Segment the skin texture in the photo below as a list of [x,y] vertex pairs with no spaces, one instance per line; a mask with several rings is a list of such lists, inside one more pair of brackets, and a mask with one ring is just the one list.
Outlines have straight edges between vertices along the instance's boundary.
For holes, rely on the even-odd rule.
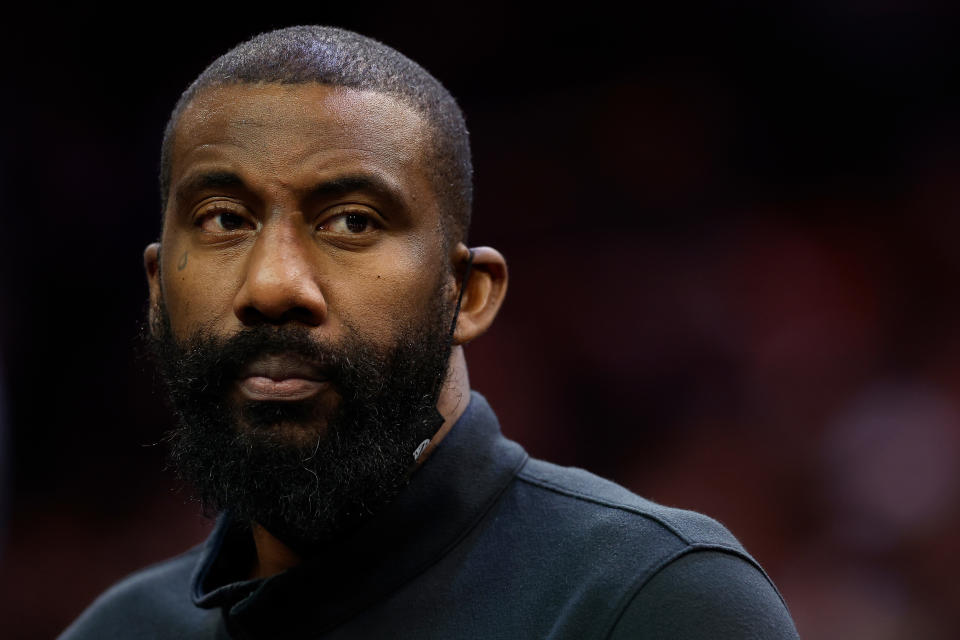
[[[372,344],[385,349],[395,340],[400,325],[423,309],[441,277],[446,295],[455,302],[469,252],[461,242],[447,249],[441,229],[438,199],[424,167],[426,126],[419,114],[389,95],[322,85],[241,84],[205,90],[186,109],[177,125],[172,154],[171,186],[160,243],[148,245],[144,257],[150,292],[152,324],[162,298],[168,311],[174,336],[181,341],[202,329],[225,338],[251,325],[295,323],[307,327],[319,343],[338,343],[352,325]],[[466,408],[470,387],[462,345],[480,335],[491,325],[506,292],[507,274],[504,258],[492,248],[474,248],[473,271],[465,289],[448,374],[437,403],[444,423],[418,461],[422,464]],[[296,564],[299,557],[256,523],[253,528],[258,557],[252,575],[269,576]],[[335,391],[325,387],[318,392],[323,403],[333,407],[337,400]],[[285,434],[292,438],[310,438],[291,425]]]

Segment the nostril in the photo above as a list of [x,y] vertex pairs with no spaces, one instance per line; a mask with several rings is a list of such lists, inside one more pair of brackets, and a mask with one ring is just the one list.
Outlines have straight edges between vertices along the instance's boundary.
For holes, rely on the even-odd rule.
[[266,325],[280,325],[288,323],[299,323],[312,326],[316,326],[323,322],[321,318],[305,306],[292,306],[279,315],[275,316],[268,315],[253,306],[245,306],[237,312],[238,317],[242,323],[249,326]]
[[238,310],[236,314],[238,318],[244,325],[253,326],[261,325],[270,323],[270,319],[263,313],[253,306],[245,306]]
[[317,314],[307,307],[301,306],[289,308],[283,315],[281,322],[297,322],[308,325],[314,326],[320,324],[322,320]]

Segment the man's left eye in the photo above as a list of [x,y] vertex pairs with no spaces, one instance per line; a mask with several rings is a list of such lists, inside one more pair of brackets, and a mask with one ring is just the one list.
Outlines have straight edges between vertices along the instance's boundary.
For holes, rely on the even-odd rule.
[[321,224],[319,228],[328,231],[336,233],[353,234],[360,234],[371,231],[374,226],[372,219],[367,215],[359,213],[345,213],[334,217]]

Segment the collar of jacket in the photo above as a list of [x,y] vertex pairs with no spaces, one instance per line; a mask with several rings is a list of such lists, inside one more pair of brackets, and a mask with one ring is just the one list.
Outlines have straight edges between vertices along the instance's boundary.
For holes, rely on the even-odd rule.
[[313,557],[297,567],[267,579],[249,580],[237,579],[235,567],[249,567],[253,546],[248,527],[233,522],[228,514],[221,516],[203,551],[191,582],[193,604],[203,608],[221,607],[229,628],[249,637],[276,637],[281,624],[283,633],[321,633],[340,624],[419,575],[458,544],[494,504],[528,457],[521,447],[503,437],[492,409],[481,395],[473,391],[468,408],[422,467],[417,471],[397,498],[347,538],[332,544],[328,552]]

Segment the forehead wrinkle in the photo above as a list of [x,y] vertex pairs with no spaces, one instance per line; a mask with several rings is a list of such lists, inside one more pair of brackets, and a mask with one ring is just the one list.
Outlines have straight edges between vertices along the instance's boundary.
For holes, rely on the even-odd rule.
[[[192,155],[215,155],[218,159],[233,162],[241,159],[232,154],[230,149],[255,154],[254,160],[269,165],[275,170],[292,166],[301,167],[312,164],[324,164],[344,161],[337,158],[319,158],[317,163],[310,161],[318,156],[334,156],[344,153],[366,159],[378,157],[388,157],[400,165],[419,163],[420,155],[418,140],[406,145],[406,141],[388,140],[369,140],[383,144],[339,146],[334,139],[327,144],[322,140],[301,144],[285,144],[285,139],[296,136],[296,130],[291,127],[273,126],[263,123],[253,125],[266,136],[253,139],[243,135],[226,137],[220,136],[215,140],[206,139],[188,149],[181,149],[176,155],[185,160]],[[284,133],[274,136],[270,130]]]
[[[182,182],[199,173],[227,171],[238,174],[245,174],[245,168],[255,164],[269,167],[284,186],[295,186],[284,177],[294,175],[286,170],[292,167],[298,169],[298,173],[306,173],[308,178],[345,165],[344,172],[384,173],[368,167],[371,160],[375,163],[380,157],[377,150],[363,147],[342,147],[300,150],[290,149],[284,157],[275,158],[270,154],[257,154],[251,163],[251,158],[238,157],[230,148],[250,153],[256,149],[225,141],[204,142],[177,154],[176,163],[187,165],[183,176],[175,181]],[[405,158],[392,156],[396,160],[398,169]]]

